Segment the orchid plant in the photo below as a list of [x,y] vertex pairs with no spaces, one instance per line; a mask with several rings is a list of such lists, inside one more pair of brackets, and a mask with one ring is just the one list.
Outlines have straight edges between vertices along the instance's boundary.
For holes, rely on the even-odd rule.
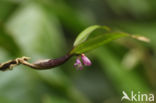
[[55,59],[51,59],[41,60],[33,63],[29,63],[28,60],[30,59],[29,57],[25,57],[17,58],[13,60],[8,61],[0,64],[0,70],[2,70],[3,71],[12,69],[15,66],[21,64],[28,66],[34,69],[41,70],[50,69],[54,67],[58,66],[64,63],[68,60],[73,56],[77,56],[76,63],[75,61],[74,67],[78,70],[82,70],[83,68],[83,66],[91,66],[91,64],[92,64],[90,60],[84,53],[90,51],[99,47],[114,40],[118,39],[122,37],[129,37],[143,41],[148,42],[149,42],[149,39],[145,37],[136,35],[132,35],[127,33],[115,31],[110,30],[109,28],[105,26],[94,25],[87,28],[78,35],[73,45],[73,46],[72,50],[63,56],[63,57]]

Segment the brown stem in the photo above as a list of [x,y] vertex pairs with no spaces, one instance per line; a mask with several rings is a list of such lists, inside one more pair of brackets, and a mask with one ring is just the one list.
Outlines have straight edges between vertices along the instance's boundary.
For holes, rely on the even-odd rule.
[[65,56],[55,59],[42,60],[37,62],[33,64],[35,67],[34,69],[42,69],[40,70],[44,69],[42,70],[46,69],[49,69],[60,65],[65,63],[66,61],[72,57],[72,55],[66,54]]
[[17,58],[13,60],[10,60],[6,62],[0,64],[0,70],[3,71],[10,69],[11,69],[15,66],[21,64],[22,61],[26,61],[31,58],[27,57],[20,57],[22,58]]
[[65,55],[65,56],[55,59],[41,60],[34,63],[30,63],[26,61],[29,61],[27,60],[31,58],[27,57],[24,57],[18,58],[14,60],[11,60],[7,62],[0,64],[0,70],[3,71],[10,69],[11,69],[15,66],[21,64],[25,65],[34,69],[41,70],[49,69],[60,65],[64,63],[74,55],[68,54]]
[[0,65],[0,70],[3,71],[8,70],[6,69],[10,69],[14,66],[12,65],[16,65],[18,63],[14,60],[10,61],[9,61],[5,63],[1,64]]

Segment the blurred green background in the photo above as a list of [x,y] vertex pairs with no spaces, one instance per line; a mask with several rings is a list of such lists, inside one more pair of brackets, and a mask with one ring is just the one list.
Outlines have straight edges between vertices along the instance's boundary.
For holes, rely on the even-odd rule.
[[12,71],[0,72],[0,103],[120,103],[123,90],[129,93],[133,90],[136,94],[139,90],[142,93],[156,93],[156,80],[155,82],[156,74],[156,0],[0,0],[0,62],[2,62],[22,56],[32,57],[32,62],[39,59],[52,58],[56,58],[62,56],[70,50],[77,35],[79,33],[88,26],[96,24],[101,25],[106,25],[114,30],[143,35],[151,39],[150,44],[127,38],[117,40],[109,44],[87,53],[86,55],[92,60],[93,65],[81,71],[76,71],[73,65],[75,58],[71,59],[63,65],[50,70],[38,71],[21,65],[15,68]]

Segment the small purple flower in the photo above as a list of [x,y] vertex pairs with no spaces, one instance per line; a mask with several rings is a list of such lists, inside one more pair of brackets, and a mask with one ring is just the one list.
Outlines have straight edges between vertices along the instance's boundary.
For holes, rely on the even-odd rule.
[[81,62],[79,56],[76,60],[76,61],[74,65],[74,67],[78,70],[82,70],[83,68],[83,66]]
[[[90,66],[92,64],[90,60],[87,56],[84,55],[86,54],[81,54],[81,57],[82,61],[81,63],[80,56],[78,56],[74,65],[74,67],[78,70],[82,70],[84,65],[86,66]],[[83,61],[83,65],[82,63]]]
[[81,57],[84,65],[86,66],[90,66],[92,64],[90,60],[87,56],[84,55],[86,54],[81,54]]

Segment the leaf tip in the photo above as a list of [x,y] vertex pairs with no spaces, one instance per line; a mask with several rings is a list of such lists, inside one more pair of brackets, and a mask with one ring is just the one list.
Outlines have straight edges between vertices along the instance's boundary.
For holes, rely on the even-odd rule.
[[150,39],[144,36],[135,35],[131,35],[132,38],[145,42],[149,43],[150,41]]

